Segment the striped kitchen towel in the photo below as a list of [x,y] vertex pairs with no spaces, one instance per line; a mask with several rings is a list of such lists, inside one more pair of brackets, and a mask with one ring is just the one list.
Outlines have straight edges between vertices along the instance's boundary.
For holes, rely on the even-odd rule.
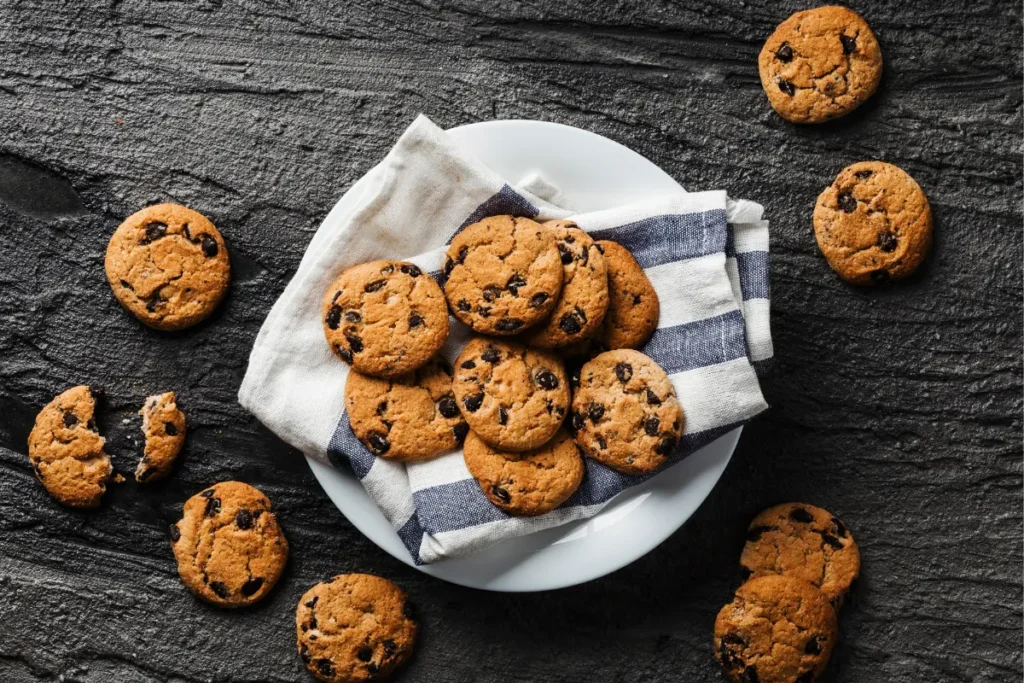
[[[321,297],[329,284],[344,268],[378,258],[407,259],[437,277],[449,239],[464,227],[488,215],[511,214],[547,219],[571,218],[597,239],[612,239],[631,250],[654,285],[661,302],[660,326],[643,350],[668,371],[684,410],[686,431],[673,458],[675,463],[766,409],[756,372],[773,357],[769,325],[768,232],[759,204],[727,198],[725,191],[680,192],[649,201],[590,213],[576,213],[552,203],[562,197],[535,173],[513,188],[422,115],[403,134],[387,157],[351,188],[315,233],[296,273],[260,329],[239,394],[240,403],[289,444],[321,462],[351,470],[384,513],[416,563],[429,563],[468,553],[494,543],[594,515],[617,494],[647,478],[620,474],[588,458],[581,488],[559,508],[540,517],[514,518],[490,504],[466,468],[460,450],[427,462],[404,464],[376,458],[354,437],[344,413],[343,389],[349,366],[334,357],[325,340],[320,319]],[[442,352],[452,362],[470,336],[469,329],[452,319],[451,334]]]

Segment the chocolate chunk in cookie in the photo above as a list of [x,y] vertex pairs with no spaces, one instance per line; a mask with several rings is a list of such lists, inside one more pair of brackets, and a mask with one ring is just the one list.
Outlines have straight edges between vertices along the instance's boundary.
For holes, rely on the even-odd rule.
[[557,302],[562,285],[563,268],[553,233],[531,219],[511,216],[494,216],[469,226],[453,239],[447,251],[444,269],[445,281],[445,294],[455,317],[478,332],[494,335],[510,335],[519,333],[545,320]]
[[177,405],[174,391],[148,397],[139,412],[142,417],[142,430],[145,438],[144,453],[137,467],[135,474],[136,480],[141,483],[156,481],[167,476],[183,446],[185,440],[186,428],[185,416]]
[[145,208],[129,217],[117,228],[108,245],[105,260],[106,275],[116,298],[127,310],[146,325],[161,330],[178,330],[192,326],[210,315],[224,297],[230,280],[230,264],[227,250],[222,236],[210,220],[196,211],[174,204],[160,204]]
[[344,271],[330,286],[324,296],[322,308],[323,327],[327,341],[336,355],[361,373],[379,377],[394,377],[408,373],[426,364],[442,346],[447,338],[449,329],[448,313],[443,294],[435,281],[412,263],[380,260],[358,265]]
[[631,253],[624,247],[612,241],[600,241],[596,244],[602,248],[608,272],[609,304],[603,323],[593,338],[592,346],[609,350],[640,347],[647,341],[657,328],[660,312],[659,299],[650,281]]

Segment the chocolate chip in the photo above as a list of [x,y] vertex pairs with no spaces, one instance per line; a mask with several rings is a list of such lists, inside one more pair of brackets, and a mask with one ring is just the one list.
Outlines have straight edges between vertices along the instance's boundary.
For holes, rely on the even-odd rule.
[[151,312],[155,312],[156,307],[163,302],[158,292],[148,300],[145,307],[147,311]]
[[452,431],[457,443],[462,443],[468,433],[469,429],[467,423],[459,423],[452,428]]
[[876,270],[871,272],[869,276],[873,283],[877,284],[881,284],[885,283],[889,281],[889,273],[884,270]]
[[481,305],[477,307],[476,311],[479,316],[485,318],[489,317],[491,311],[491,307]]
[[842,44],[844,54],[853,54],[856,50],[856,38],[840,34],[840,40]]
[[889,232],[881,232],[878,236],[878,245],[882,251],[887,253],[893,251],[897,248],[898,244],[896,236]]
[[318,596],[314,596],[313,598],[305,603],[305,606],[310,609],[316,608],[315,607],[318,601]]
[[646,388],[646,399],[648,404],[655,405],[661,405],[662,401],[658,397],[650,388]]
[[587,410],[587,414],[592,423],[596,424],[604,415],[605,409],[603,405],[596,403],[589,403]]
[[833,516],[831,520],[836,527],[838,533],[840,537],[845,538],[848,536],[848,531],[844,524],[836,517]]
[[336,354],[346,362],[351,363],[353,359],[352,354],[349,350],[344,348],[339,345],[335,345],[335,350]]
[[743,672],[740,679],[740,683],[760,683],[756,668],[752,665],[746,667]]
[[783,43],[777,50],[775,54],[776,58],[783,62],[790,62],[793,57],[793,50],[787,43]]
[[633,374],[632,366],[627,363],[621,362],[616,365],[614,370],[617,378],[623,383],[627,383],[631,378]]
[[464,263],[466,258],[468,254],[468,246],[462,246],[459,251],[457,255],[457,263],[461,265]]
[[394,272],[394,267],[392,264],[388,264],[383,267],[379,270],[382,274],[389,275]]
[[377,673],[379,669],[377,664],[372,661],[367,663],[367,670],[371,675]]
[[721,637],[721,641],[723,645],[736,646],[740,648],[746,647],[747,643],[746,639],[739,634],[734,632],[730,632]]
[[455,265],[455,264],[450,257],[446,259],[443,270],[443,272],[446,279],[449,276]]
[[390,448],[390,443],[385,434],[375,431],[371,431],[367,437],[371,451],[375,454],[380,455],[386,453]]
[[418,327],[424,325],[425,321],[423,317],[418,314],[414,312],[410,314],[408,321],[409,328],[413,329]]
[[352,310],[345,312],[344,317],[346,321],[354,323],[358,323],[362,321],[361,315],[357,311]]
[[644,429],[647,435],[653,436],[657,436],[659,432],[660,424],[659,418],[655,416],[651,416],[646,419],[644,423]]
[[573,260],[573,254],[564,244],[560,243],[557,245],[560,253],[561,260],[562,264],[570,264]]
[[555,389],[560,385],[557,377],[551,370],[543,369],[537,373],[536,378],[537,383],[543,388],[547,390],[551,390]]
[[507,490],[499,486],[496,485],[491,487],[491,493],[505,504],[509,504],[511,501],[511,496]]
[[348,342],[353,353],[358,353],[362,351],[364,347],[361,338],[355,335],[350,334],[346,333],[345,337]]
[[251,511],[247,509],[241,509],[236,513],[235,522],[236,526],[240,529],[247,530],[251,528],[254,521],[254,517]]
[[304,663],[308,664],[311,658],[311,654],[308,648],[305,644],[302,644],[299,653],[301,658]]
[[241,588],[241,592],[244,597],[250,597],[260,590],[265,580],[261,577],[255,577],[245,582]]
[[218,243],[208,234],[203,233],[200,237],[202,250],[205,256],[209,258],[215,257],[218,253]]
[[657,454],[665,456],[669,455],[674,450],[676,443],[675,439],[668,437],[664,437],[659,443],[655,450]]
[[594,247],[595,246],[601,254],[605,253],[604,247],[600,244],[599,243],[595,243]]
[[494,285],[488,285],[483,289],[482,294],[483,298],[488,302],[492,302],[496,299],[501,296],[501,289]]
[[790,512],[789,517],[794,521],[800,523],[810,523],[813,521],[813,517],[805,508],[797,507]]
[[861,179],[865,179],[869,177],[874,173],[870,170],[862,170],[854,173],[856,177]]
[[208,499],[212,497],[216,491],[212,488],[204,490],[200,494],[201,496]]
[[388,639],[381,642],[383,647],[385,656],[390,657],[394,655],[398,649],[397,643],[393,640]]
[[527,283],[525,279],[518,274],[514,274],[507,282],[506,287],[512,294],[514,296],[518,296],[518,292],[519,288],[525,287]]
[[520,329],[523,325],[523,321],[513,318],[506,317],[499,320],[495,327],[496,330],[504,332],[512,332]]
[[457,304],[457,309],[464,312],[468,312],[471,310],[471,306],[466,299],[461,299]]
[[325,322],[330,330],[336,330],[340,323],[342,312],[342,307],[335,305],[330,308],[325,318]]
[[839,550],[844,547],[840,540],[834,536],[827,533],[823,533],[822,538],[823,542],[828,545],[837,550]]
[[582,250],[580,260],[579,258],[581,264],[585,266],[588,264],[589,258],[589,248]]
[[373,649],[367,646],[363,646],[357,651],[357,655],[358,659],[364,662],[367,662],[371,660],[373,655]]
[[548,300],[549,296],[546,292],[539,292],[531,297],[529,305],[532,308],[538,308],[544,304]]
[[753,542],[758,540],[761,538],[762,534],[768,531],[773,530],[773,528],[768,526],[757,526],[749,529],[747,533],[747,540]]
[[419,277],[422,273],[421,269],[417,266],[413,264],[402,264],[400,267],[400,271],[414,278]]
[[218,596],[223,599],[229,598],[230,592],[228,587],[222,582],[214,581],[209,584],[210,589]]
[[577,432],[583,429],[585,425],[585,418],[581,413],[573,411],[569,426],[571,431]]
[[464,369],[473,369],[476,367],[476,363],[472,360],[467,360],[462,363],[460,367]]
[[146,225],[145,232],[145,236],[141,243],[146,244],[161,238],[165,236],[167,231],[168,227],[165,223],[154,221]]
[[208,497],[205,509],[205,516],[213,516],[217,514],[221,511],[221,502],[219,498],[213,497]]
[[74,426],[78,424],[79,420],[75,414],[71,412],[65,412],[63,416],[63,423],[65,427],[69,428]]
[[789,96],[793,96],[795,93],[795,88],[793,84],[789,81],[780,77],[777,79],[777,83],[779,90]]
[[487,348],[481,356],[481,360],[488,363],[496,363],[501,359],[500,352],[493,346],[488,346]]
[[164,422],[164,430],[167,435],[172,436],[176,436],[178,433],[177,427],[171,422]]
[[499,407],[498,414],[498,423],[503,426],[507,424],[508,419],[508,415],[507,410],[503,407]]
[[568,335],[578,334],[582,329],[582,324],[576,313],[567,313],[562,315],[559,321],[559,328]]
[[804,650],[806,654],[820,654],[821,652],[820,644],[816,636],[812,636],[807,642]]
[[632,296],[632,301],[633,305],[638,305],[641,303],[642,299],[641,295],[639,294],[634,293]]
[[605,439],[602,435],[598,434],[594,436],[596,440],[600,449],[604,450],[608,447]]
[[370,293],[378,291],[383,288],[386,284],[386,280],[378,280],[365,284],[364,289],[365,293]]
[[130,283],[123,279],[120,280],[120,285],[124,288],[126,288],[132,291],[134,291],[134,289],[131,285]]
[[459,411],[456,400],[450,396],[444,396],[438,403],[438,410],[442,416],[449,419],[456,417],[459,413]]
[[554,404],[549,398],[546,402],[546,410],[549,415],[553,413],[554,409]]
[[853,213],[857,207],[857,201],[850,193],[845,192],[838,195],[837,202],[840,209],[847,213]]
[[479,394],[468,396],[463,400],[463,407],[469,412],[476,412],[481,406],[484,399],[484,393],[479,393]]
[[171,524],[169,528],[169,532],[172,543],[177,542],[180,538],[180,531],[177,524]]
[[324,677],[329,678],[333,678],[335,674],[335,670],[333,664],[329,659],[323,658],[317,660],[316,667],[319,674]]

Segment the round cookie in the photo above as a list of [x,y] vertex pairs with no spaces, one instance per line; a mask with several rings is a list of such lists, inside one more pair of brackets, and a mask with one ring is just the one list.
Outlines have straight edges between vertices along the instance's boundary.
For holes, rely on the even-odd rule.
[[510,335],[518,333],[545,320],[555,306],[562,284],[563,268],[553,233],[531,219],[504,215],[486,218],[469,226],[454,237],[447,251],[444,268],[445,294],[454,315],[477,332],[494,335]]
[[413,608],[405,593],[392,582],[376,576],[364,574],[345,574],[315,585],[300,598],[296,612],[297,649],[300,657],[315,678],[331,683],[356,683],[364,681],[385,679],[409,659],[418,633]]
[[771,105],[780,116],[793,123],[820,123],[845,115],[859,106],[876,91],[882,72],[882,56],[878,42],[865,20],[853,10],[838,6],[825,6],[796,13],[780,24],[766,42],[759,55],[759,70],[762,85]]
[[265,597],[280,577],[288,558],[288,543],[271,509],[270,501],[260,491],[245,483],[230,481],[219,483],[191,497],[184,505],[183,518],[170,527],[170,536],[181,579],[193,594],[205,601],[217,606],[233,608],[252,604]]
[[390,379],[375,378],[355,372],[348,373],[345,390],[346,410],[353,433],[374,454],[384,458],[409,462],[429,459],[440,453],[455,448],[465,437],[468,427],[458,407],[452,387],[452,369],[444,359],[438,356],[414,372]]
[[210,315],[224,297],[230,280],[230,261],[223,238],[211,221],[198,212],[177,204],[160,204],[145,208],[127,218],[115,231],[108,245],[105,260],[106,275],[115,296],[121,305],[146,325],[159,330],[179,330],[192,326]]
[[325,335],[330,346],[338,356],[359,372],[380,377],[393,377],[413,371],[428,362],[446,341],[449,330],[448,313],[443,294],[435,281],[414,264],[398,261],[379,260],[355,266],[344,271],[330,286],[324,296],[322,311]]
[[673,387],[664,370],[654,361],[640,352],[627,348],[602,353],[581,367],[579,388],[574,393],[570,426],[575,434],[576,442],[588,456],[620,472],[637,475],[652,472],[662,465],[673,452],[682,434],[684,417]]
[[104,450],[105,439],[98,434],[94,419],[95,397],[88,386],[76,386],[58,395],[39,412],[28,439],[28,454],[36,475],[51,496],[64,505],[77,508],[96,508],[106,489],[106,484],[112,472],[111,462]]
[[578,342],[592,336],[603,320],[608,307],[608,277],[604,257],[592,239],[572,221],[548,221],[543,224],[555,237],[564,271],[562,288],[553,311],[547,322],[528,332],[524,340],[530,345],[545,348],[555,348]]
[[812,683],[824,671],[839,635],[836,614],[826,598],[817,588],[802,580],[785,576],[769,575],[750,580],[737,590],[733,601],[721,609],[717,616],[714,629],[714,652],[728,679],[736,683]]
[[660,312],[659,299],[650,281],[631,253],[624,247],[613,241],[600,241],[596,243],[603,252],[608,273],[609,306],[601,328],[594,337],[593,346],[604,349],[638,348],[646,342],[657,328]]
[[142,428],[145,440],[144,454],[137,466],[135,477],[139,483],[157,481],[167,476],[183,446],[186,432],[185,416],[176,404],[176,397],[174,391],[148,397],[139,412],[143,419]]
[[491,503],[512,515],[527,516],[539,515],[555,509],[574,493],[583,479],[585,468],[577,447],[571,436],[564,430],[560,430],[551,441],[536,449],[520,453],[500,451],[493,448],[473,433],[467,436],[464,448],[464,459],[467,467]]
[[455,364],[454,391],[460,408],[469,426],[481,439],[498,449],[517,452],[526,451],[543,445],[555,434],[568,412],[570,392],[562,361],[552,352],[528,347],[517,343],[475,338],[466,345]]
[[750,525],[740,561],[747,575],[759,576],[777,574],[803,579],[819,588],[836,608],[840,607],[853,582],[859,574],[860,558],[858,546],[844,524],[829,512],[815,506],[799,503],[788,503],[769,508],[757,515]]
[[813,215],[813,224],[818,245],[830,265],[843,280],[856,285],[868,285],[904,278],[912,274],[926,257],[932,242],[933,219],[931,209],[923,191],[913,178],[900,168],[883,162],[869,161],[855,163],[843,169],[832,184],[818,196]]

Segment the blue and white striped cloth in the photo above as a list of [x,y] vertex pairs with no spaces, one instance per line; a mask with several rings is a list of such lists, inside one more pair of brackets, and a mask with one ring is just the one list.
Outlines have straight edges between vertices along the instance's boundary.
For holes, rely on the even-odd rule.
[[[417,563],[429,563],[471,552],[503,540],[594,515],[617,494],[645,478],[623,475],[586,458],[586,474],[579,490],[554,512],[531,518],[510,517],[489,503],[466,468],[460,450],[426,462],[407,465],[375,458],[352,434],[344,411],[343,392],[348,366],[333,357],[322,334],[320,300],[329,283],[345,268],[375,258],[403,258],[436,275],[443,261],[445,245],[457,231],[485,216],[503,214],[572,219],[597,239],[612,239],[627,247],[645,270],[661,300],[660,326],[643,350],[668,371],[686,415],[686,431],[673,458],[678,461],[766,409],[755,371],[773,357],[769,325],[768,234],[760,205],[728,199],[724,191],[678,193],[647,202],[590,213],[574,213],[546,201],[559,195],[535,176],[515,190],[421,115],[399,140],[389,155],[346,194],[317,231],[294,277],[270,313],[257,338],[239,395],[239,402],[287,442],[319,461],[351,469],[387,518]],[[470,336],[468,329],[452,319],[452,333],[442,352],[452,362]]]

